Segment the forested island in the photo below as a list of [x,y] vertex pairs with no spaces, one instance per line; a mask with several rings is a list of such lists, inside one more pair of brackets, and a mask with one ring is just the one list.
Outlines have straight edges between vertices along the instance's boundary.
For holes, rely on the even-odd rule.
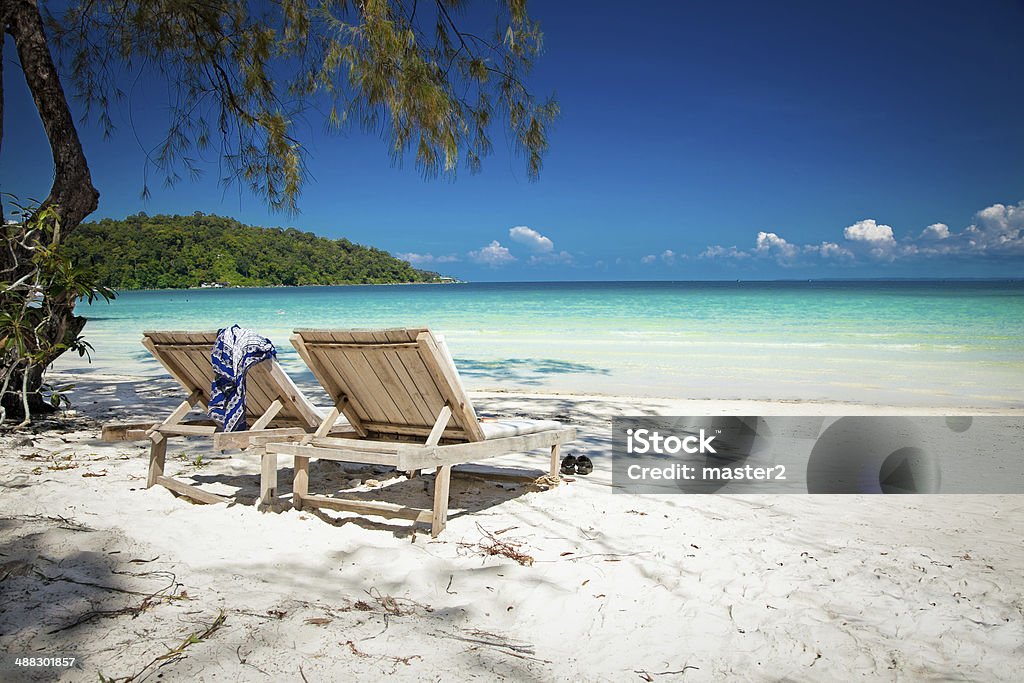
[[344,238],[333,240],[291,228],[268,228],[245,225],[234,219],[197,212],[188,216],[135,214],[120,220],[107,219],[82,224],[62,247],[76,265],[94,270],[101,284],[117,289],[149,289],[198,287],[205,283],[218,283],[229,286],[269,286],[426,283],[443,281],[437,273],[420,270],[380,249],[355,244]]

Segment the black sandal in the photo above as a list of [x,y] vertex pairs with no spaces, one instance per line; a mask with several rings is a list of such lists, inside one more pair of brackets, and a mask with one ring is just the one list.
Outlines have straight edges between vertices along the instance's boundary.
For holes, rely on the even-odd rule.
[[585,455],[581,455],[576,458],[576,473],[580,475],[589,475],[594,469],[592,460]]
[[570,475],[576,473],[577,458],[572,455],[567,455],[561,462],[560,472],[563,474]]

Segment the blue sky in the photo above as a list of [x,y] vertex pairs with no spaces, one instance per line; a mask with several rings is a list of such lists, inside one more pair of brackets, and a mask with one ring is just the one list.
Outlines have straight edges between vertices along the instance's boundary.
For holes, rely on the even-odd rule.
[[[115,111],[116,136],[105,141],[96,126],[83,128],[83,140],[101,198],[96,217],[122,217],[130,213],[217,213],[260,225],[286,225],[384,248],[427,268],[471,280],[714,279],[841,277],[1024,277],[1024,39],[1024,3],[1002,0],[978,2],[599,3],[568,1],[530,4],[544,28],[546,48],[531,79],[537,93],[556,91],[562,108],[540,182],[530,183],[501,130],[494,130],[495,150],[478,176],[461,171],[455,180],[424,180],[411,163],[394,167],[380,138],[357,131],[327,136],[313,119],[301,135],[313,153],[298,216],[273,215],[256,197],[218,187],[215,164],[202,180],[163,190],[156,182],[149,201],[140,199],[144,161],[136,136],[152,145],[160,138],[162,87],[136,84],[128,104]],[[52,173],[48,148],[7,40],[5,77],[6,117],[0,163],[0,190],[24,197],[46,195]]]

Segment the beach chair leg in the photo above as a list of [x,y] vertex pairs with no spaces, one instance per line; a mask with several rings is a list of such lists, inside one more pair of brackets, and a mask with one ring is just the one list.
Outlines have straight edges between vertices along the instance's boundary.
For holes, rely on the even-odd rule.
[[550,476],[556,477],[559,475],[560,469],[559,457],[560,445],[557,443],[551,446],[550,467]]
[[277,455],[264,452],[261,457],[260,496],[258,503],[259,507],[263,510],[272,509],[277,497],[278,482],[277,479]]
[[308,495],[308,479],[309,457],[294,456],[293,502],[293,507],[298,510],[302,510],[303,506],[303,498]]
[[152,442],[148,473],[147,482],[147,489],[156,484],[159,477],[163,476],[167,446],[167,438],[163,435],[159,433],[154,433],[149,436]]
[[452,466],[446,465],[437,468],[434,487],[432,522],[431,537],[437,537],[444,530],[447,520],[451,472]]

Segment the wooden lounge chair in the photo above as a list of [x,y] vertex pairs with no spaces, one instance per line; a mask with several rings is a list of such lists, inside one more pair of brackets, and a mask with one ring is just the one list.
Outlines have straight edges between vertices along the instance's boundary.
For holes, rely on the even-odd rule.
[[[576,430],[551,421],[507,420],[479,421],[446,347],[426,328],[367,331],[297,330],[290,340],[335,404],[314,435],[278,442],[260,437],[268,453],[294,456],[293,506],[321,507],[430,523],[435,538],[446,526],[452,466],[508,454],[549,447],[551,475],[558,476],[560,445],[575,439]],[[412,475],[422,468],[436,469],[432,509],[420,509],[381,502],[340,499],[308,493],[308,467],[310,458],[393,466]],[[350,423],[345,437],[327,435],[342,414]]]
[[[159,484],[176,493],[204,503],[228,502],[226,498],[208,492],[165,475],[164,470],[168,438],[175,436],[211,436],[216,450],[248,449],[254,435],[284,437],[297,436],[314,431],[324,418],[273,359],[253,365],[247,372],[246,408],[248,431],[219,432],[215,422],[208,419],[184,420],[197,405],[205,411],[210,400],[213,375],[211,352],[217,336],[216,332],[166,332],[146,331],[141,342],[184,389],[189,396],[162,421],[130,424],[112,423],[103,426],[103,441],[150,439],[152,443],[146,488]],[[276,458],[264,456],[261,463],[261,503],[269,503],[276,495]]]

